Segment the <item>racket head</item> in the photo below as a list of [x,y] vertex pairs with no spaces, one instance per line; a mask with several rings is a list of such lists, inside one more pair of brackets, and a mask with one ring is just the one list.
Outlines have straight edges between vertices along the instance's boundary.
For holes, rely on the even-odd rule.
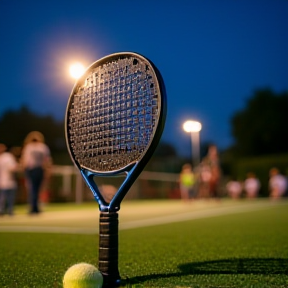
[[[153,63],[142,55],[132,52],[122,52],[109,55],[93,63],[75,84],[68,101],[65,119],[65,130],[66,142],[71,159],[81,172],[92,191],[97,201],[109,205],[91,181],[91,175],[106,176],[111,176],[132,171],[129,182],[133,182],[140,173],[152,155],[160,139],[164,126],[166,114],[166,95],[165,86],[161,74]],[[127,192],[117,192],[126,194]]]

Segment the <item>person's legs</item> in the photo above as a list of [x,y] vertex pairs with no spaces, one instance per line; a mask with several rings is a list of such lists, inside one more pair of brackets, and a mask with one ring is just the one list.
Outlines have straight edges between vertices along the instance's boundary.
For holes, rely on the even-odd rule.
[[181,195],[182,200],[188,200],[189,198],[189,194],[188,196],[189,191],[186,186],[182,185],[180,185],[180,189]]
[[14,205],[15,199],[16,189],[7,189],[6,192],[7,209],[7,213],[10,215],[13,215],[14,211]]
[[6,202],[5,195],[5,189],[0,189],[0,215],[3,215],[5,212],[5,206]]
[[26,175],[27,175],[30,186],[29,197],[31,208],[30,212],[33,213],[37,213],[39,212],[38,203],[39,194],[44,175],[44,172],[42,168],[40,167],[39,167],[29,170],[26,171]]

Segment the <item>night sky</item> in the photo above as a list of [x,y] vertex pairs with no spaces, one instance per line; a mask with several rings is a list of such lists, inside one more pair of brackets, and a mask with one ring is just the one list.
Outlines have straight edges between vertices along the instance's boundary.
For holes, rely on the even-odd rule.
[[68,74],[69,65],[76,61],[80,61],[86,66],[102,57],[115,52],[128,51],[137,52],[152,60],[161,72],[165,82],[168,100],[168,111],[163,140],[172,144],[178,149],[180,154],[190,154],[190,137],[182,129],[182,125],[185,120],[192,119],[200,121],[203,127],[200,136],[202,142],[214,142],[221,148],[226,148],[233,143],[230,120],[235,113],[245,107],[247,99],[252,96],[255,90],[268,87],[279,93],[288,90],[288,0],[282,0],[176,0],[116,1],[76,0],[51,0],[47,1],[25,0],[0,0],[0,79],[1,83],[0,104],[0,118],[7,109],[18,109],[24,104],[34,112],[45,115],[49,114],[60,120],[64,119],[67,100],[75,82]]

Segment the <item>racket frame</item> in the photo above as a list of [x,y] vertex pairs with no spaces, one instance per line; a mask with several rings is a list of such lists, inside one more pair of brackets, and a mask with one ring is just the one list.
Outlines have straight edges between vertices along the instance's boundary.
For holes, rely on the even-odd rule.
[[[120,210],[120,204],[123,199],[153,154],[160,140],[164,127],[167,112],[166,95],[166,90],[162,76],[157,68],[152,61],[138,53],[132,52],[119,52],[104,57],[96,61],[89,66],[84,73],[75,84],[69,98],[65,116],[65,132],[66,144],[68,148],[68,151],[73,162],[77,167],[86,183],[92,192],[96,201],[99,205],[99,210],[103,212],[118,211]],[[160,101],[158,105],[159,113],[157,126],[151,141],[150,142],[142,158],[129,164],[121,169],[113,171],[95,171],[81,165],[75,159],[70,148],[68,126],[67,128],[70,106],[71,105],[70,100],[83,82],[90,70],[105,63],[109,62],[115,59],[123,58],[127,55],[138,58],[150,64],[155,74],[158,81],[158,87],[157,89],[160,94],[158,97]],[[99,189],[93,177],[109,177],[118,176],[123,174],[127,176],[110,202],[106,202]]]

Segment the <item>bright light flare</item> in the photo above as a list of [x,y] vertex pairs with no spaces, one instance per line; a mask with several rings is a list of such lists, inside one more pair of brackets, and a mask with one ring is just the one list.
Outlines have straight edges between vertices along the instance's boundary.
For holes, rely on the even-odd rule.
[[202,126],[200,122],[196,121],[188,120],[190,121],[186,121],[183,125],[183,128],[185,132],[199,132],[202,128]]
[[69,70],[70,74],[71,77],[75,79],[79,79],[83,74],[85,71],[85,67],[80,63],[75,63],[71,65]]

